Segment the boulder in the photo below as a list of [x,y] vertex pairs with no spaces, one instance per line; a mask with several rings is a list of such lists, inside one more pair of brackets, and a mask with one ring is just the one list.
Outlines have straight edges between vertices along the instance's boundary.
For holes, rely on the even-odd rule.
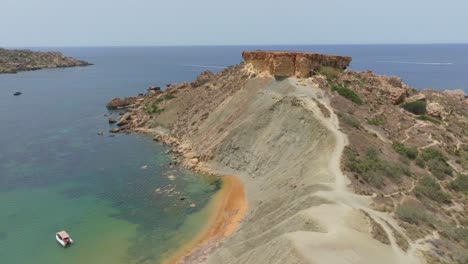
[[129,106],[135,103],[137,99],[136,97],[127,97],[125,98],[114,98],[109,101],[106,106],[109,109],[115,109],[124,108]]
[[115,119],[111,117],[108,118],[108,123],[111,124],[113,124],[117,122],[116,119]]
[[391,76],[390,78],[389,76],[387,82],[391,85],[395,87],[403,88],[401,87],[403,87],[403,83],[401,79],[402,78],[400,78],[396,76]]
[[121,129],[119,128],[113,128],[108,131],[111,133],[116,133],[120,132]]
[[438,117],[438,118],[442,117],[442,115],[444,111],[444,107],[438,103],[436,102],[431,102],[427,104],[427,115],[433,117]]
[[131,114],[129,113],[127,113],[123,115],[117,123],[116,125],[118,126],[122,126],[127,125],[129,120],[131,119]]
[[147,88],[147,91],[161,91],[161,88],[158,86],[151,86]]
[[412,96],[411,96],[405,99],[405,102],[410,103],[410,102],[421,101],[426,101],[426,96],[424,94],[420,93],[417,94]]
[[206,71],[201,72],[197,77],[195,81],[191,82],[190,86],[191,85],[193,87],[197,87],[201,86],[206,83],[210,81],[215,75],[214,73],[208,70],[204,70]]
[[388,88],[388,93],[390,102],[395,105],[400,103],[403,102],[406,97],[408,93],[407,89],[395,87],[390,87],[392,88]]

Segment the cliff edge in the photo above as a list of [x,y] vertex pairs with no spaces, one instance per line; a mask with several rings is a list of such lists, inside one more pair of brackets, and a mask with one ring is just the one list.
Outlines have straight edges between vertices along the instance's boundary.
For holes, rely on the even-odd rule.
[[246,64],[251,67],[252,70],[259,73],[266,72],[276,77],[288,77],[295,76],[301,78],[306,78],[312,76],[320,70],[320,67],[329,67],[341,70],[347,69],[352,59],[351,57],[331,55],[321,54],[317,53],[303,52],[273,51],[260,51],[246,51],[242,52],[242,56]]

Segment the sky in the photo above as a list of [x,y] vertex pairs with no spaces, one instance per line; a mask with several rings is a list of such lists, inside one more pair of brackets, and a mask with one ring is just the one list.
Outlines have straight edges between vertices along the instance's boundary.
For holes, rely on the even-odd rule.
[[319,0],[234,0],[228,1],[216,0],[29,0],[0,0],[0,47],[80,46],[142,46],[165,45],[235,45],[252,44],[259,45],[292,44],[389,44],[412,43],[468,43],[468,0],[462,0]]

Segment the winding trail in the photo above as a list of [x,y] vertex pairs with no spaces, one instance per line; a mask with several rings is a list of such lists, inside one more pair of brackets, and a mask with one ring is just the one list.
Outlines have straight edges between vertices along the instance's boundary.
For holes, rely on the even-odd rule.
[[[316,195],[334,202],[341,206],[353,209],[363,210],[377,223],[383,228],[389,239],[391,249],[395,258],[400,263],[423,263],[420,253],[416,249],[420,248],[421,240],[417,243],[411,241],[405,234],[403,230],[392,217],[390,214],[374,210],[371,206],[373,196],[368,196],[358,195],[350,191],[348,187],[350,182],[347,176],[342,173],[341,166],[341,160],[345,146],[349,143],[347,136],[340,130],[339,121],[338,117],[331,106],[329,100],[321,96],[317,96],[317,89],[313,84],[309,83],[305,86],[298,86],[295,81],[290,82],[297,87],[296,96],[302,101],[304,106],[313,112],[322,123],[335,137],[336,141],[333,152],[328,164],[329,172],[335,176],[335,182],[331,191],[321,191],[316,193]],[[394,231],[399,233],[400,236],[406,239],[409,244],[408,252],[404,252],[397,244]],[[330,117],[323,116],[315,100],[324,105],[330,113]],[[329,226],[339,229],[343,228],[339,223],[334,223]],[[415,181],[410,191],[416,186]]]

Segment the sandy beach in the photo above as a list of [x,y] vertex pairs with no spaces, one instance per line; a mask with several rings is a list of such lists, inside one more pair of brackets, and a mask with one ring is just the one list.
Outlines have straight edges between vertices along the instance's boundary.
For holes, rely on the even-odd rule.
[[217,193],[208,206],[208,208],[212,214],[206,223],[204,228],[199,232],[197,236],[187,243],[169,258],[161,262],[165,264],[184,263],[192,263],[205,260],[208,256],[221,242],[225,238],[234,232],[238,226],[247,209],[247,201],[245,198],[244,187],[241,181],[236,176],[221,176],[223,183],[221,190]]

